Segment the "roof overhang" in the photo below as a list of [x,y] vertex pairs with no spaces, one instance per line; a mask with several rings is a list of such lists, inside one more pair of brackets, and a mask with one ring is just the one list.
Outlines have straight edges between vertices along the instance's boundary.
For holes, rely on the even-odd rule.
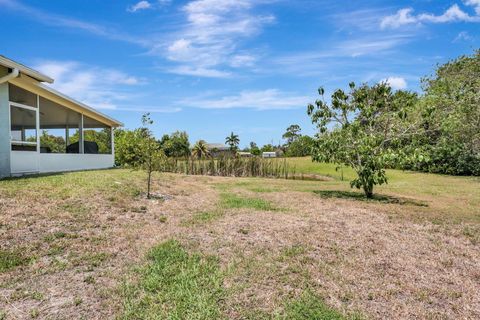
[[8,68],[13,69],[17,69],[23,74],[27,75],[36,80],[42,82],[53,83],[54,81],[55,80],[33,69],[0,55],[0,65],[2,65]]
[[9,82],[19,87],[57,103],[63,106],[87,116],[107,125],[113,127],[120,127],[124,124],[68,96],[61,93],[45,84],[38,82],[36,78],[28,76],[25,72],[18,77],[10,80]]

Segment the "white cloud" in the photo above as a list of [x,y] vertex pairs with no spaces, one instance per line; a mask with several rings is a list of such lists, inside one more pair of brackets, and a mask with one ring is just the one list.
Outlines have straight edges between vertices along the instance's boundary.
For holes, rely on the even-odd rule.
[[356,39],[350,40],[345,41],[336,45],[336,50],[332,51],[336,54],[347,56],[355,57],[373,54],[377,54],[391,49],[399,45],[403,44],[409,40],[410,36],[408,35],[398,34],[400,35],[396,35],[387,37],[380,36],[364,37]]
[[152,4],[148,1],[142,0],[144,1],[140,1],[137,3],[128,8],[127,7],[127,11],[132,12],[136,12],[140,10],[143,10],[152,8]]
[[190,57],[191,44],[192,44],[190,40],[187,40],[182,38],[175,41],[169,46],[167,50],[168,52],[168,58],[171,60],[177,61],[188,60]]
[[395,29],[407,25],[418,24],[430,22],[431,23],[463,22],[480,22],[480,0],[467,0],[464,4],[474,7],[476,15],[470,15],[461,9],[458,4],[454,4],[446,10],[443,14],[439,15],[428,13],[424,13],[417,15],[413,14],[414,10],[411,8],[406,8],[398,10],[396,14],[387,16],[381,19],[380,25],[382,29],[391,28]]
[[[109,39],[129,42],[148,48],[150,54],[162,56],[175,65],[164,69],[179,74],[212,77],[222,77],[229,76],[233,73],[224,69],[253,67],[258,58],[240,47],[241,41],[259,33],[265,25],[273,22],[275,18],[270,15],[261,15],[253,12],[257,5],[274,1],[272,0],[191,0],[181,7],[181,11],[185,16],[185,21],[179,25],[175,25],[175,32],[166,33],[162,36],[147,34],[134,36],[109,27],[56,14],[23,4],[15,0],[0,0],[0,5],[9,10],[14,11],[49,26],[70,28],[84,31]],[[141,0],[127,9],[132,12],[149,9],[155,9],[170,4],[172,0]]]
[[73,61],[43,61],[34,68],[52,77],[55,81],[51,86],[55,89],[84,103],[98,109],[116,109],[117,104],[130,98],[129,94],[124,88],[143,83],[137,78],[117,70],[93,67]]
[[[309,51],[291,53],[275,57],[269,60],[270,65],[263,66],[265,72],[271,73],[273,71],[277,73],[286,73],[290,75],[301,76],[313,76],[322,75],[328,77],[328,79],[339,78],[340,73],[335,70],[344,70],[344,68],[353,68],[366,67],[370,57],[374,56],[375,60],[379,60],[394,48],[406,43],[412,38],[407,34],[398,34],[389,37],[372,35],[330,44],[330,49],[323,50],[321,49]],[[358,75],[353,75],[347,72],[351,78]],[[364,61],[359,59],[363,57],[367,58]]]
[[133,13],[141,10],[152,9],[157,9],[170,4],[172,0],[158,0],[157,2],[142,0],[131,6],[127,8],[127,12],[128,11]]
[[241,39],[250,37],[260,32],[263,26],[274,21],[274,17],[254,14],[253,9],[256,5],[267,0],[194,0],[183,6],[181,10],[185,15],[186,21],[173,36],[164,43],[159,45],[153,49],[151,53],[159,53],[172,62],[179,63],[178,67],[168,69],[178,73],[202,76],[225,76],[226,72],[219,69],[230,67],[248,67],[253,65],[256,59],[252,54],[244,51],[240,53],[239,43]]
[[422,22],[442,23],[458,21],[473,21],[476,19],[470,16],[466,13],[460,9],[460,7],[456,4],[454,4],[441,15],[437,16],[433,14],[422,14],[418,16],[418,20]]
[[390,27],[393,28],[397,28],[404,25],[418,23],[418,19],[416,17],[412,16],[412,12],[415,11],[411,8],[406,8],[398,10],[396,14],[385,17],[381,20],[381,27],[382,29]]
[[468,32],[464,31],[462,31],[457,35],[453,41],[454,42],[467,41],[471,41],[473,38]]
[[407,88],[407,82],[404,78],[400,77],[390,77],[380,81],[380,82],[384,82],[389,84],[393,89],[398,90],[402,90]]
[[200,67],[193,67],[186,65],[180,65],[180,66],[167,69],[168,72],[180,75],[184,75],[201,77],[214,78],[227,78],[233,75],[229,72],[215,69]]
[[255,56],[248,54],[238,54],[231,57],[230,66],[234,67],[235,68],[246,67],[250,67],[254,65],[257,59]]
[[473,6],[475,10],[477,15],[480,15],[480,0],[467,0],[463,2],[469,6]]
[[260,110],[281,110],[298,108],[302,108],[306,106],[312,97],[305,96],[301,96],[282,92],[276,89],[268,89],[261,91],[243,91],[239,94],[215,98],[210,98],[198,97],[191,99],[180,101],[181,105],[198,108],[209,109],[219,109],[246,108]]

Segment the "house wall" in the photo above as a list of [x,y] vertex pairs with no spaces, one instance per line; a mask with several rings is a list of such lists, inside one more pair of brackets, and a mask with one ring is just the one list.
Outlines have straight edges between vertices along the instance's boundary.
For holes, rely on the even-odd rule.
[[[0,178],[10,176],[10,136],[9,119],[10,115],[9,104],[8,83],[0,84]],[[0,77],[2,77],[8,73],[7,68],[0,66]]]

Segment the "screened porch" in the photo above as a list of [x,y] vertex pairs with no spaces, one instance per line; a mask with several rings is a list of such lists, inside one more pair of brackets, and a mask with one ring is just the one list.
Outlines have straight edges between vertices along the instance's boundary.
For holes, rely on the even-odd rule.
[[113,159],[114,143],[112,127],[87,115],[24,89],[9,83],[9,94],[11,150],[11,174],[20,174],[77,170],[107,168],[113,166]]

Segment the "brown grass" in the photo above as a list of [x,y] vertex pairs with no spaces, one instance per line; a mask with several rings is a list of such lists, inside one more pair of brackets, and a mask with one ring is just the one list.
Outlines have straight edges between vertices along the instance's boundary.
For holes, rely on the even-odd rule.
[[[480,255],[478,239],[479,224],[474,219],[454,222],[436,214],[437,206],[424,196],[398,192],[389,195],[410,201],[392,202],[366,202],[353,199],[321,196],[312,191],[336,189],[328,182],[290,181],[191,176],[167,174],[155,176],[154,192],[173,197],[166,201],[144,199],[139,195],[142,191],[143,173],[123,170],[110,170],[6,181],[0,182],[0,250],[20,250],[26,263],[0,273],[0,318],[4,311],[7,319],[38,318],[111,319],[122,310],[118,289],[122,282],[131,275],[130,270],[143,262],[145,252],[154,245],[166,239],[176,238],[188,248],[217,256],[225,273],[226,300],[223,304],[225,315],[230,318],[258,318],[281,310],[286,300],[300,296],[307,287],[323,298],[328,304],[346,314],[359,313],[368,318],[384,319],[429,318],[480,319]],[[222,204],[223,194],[234,194],[236,198],[259,199],[281,210],[257,209],[253,207],[230,207]],[[189,223],[205,211],[218,213],[199,223]],[[433,218],[427,219],[412,218],[422,214]],[[455,206],[462,206],[464,199],[458,199]],[[427,201],[427,206],[415,205]]]

